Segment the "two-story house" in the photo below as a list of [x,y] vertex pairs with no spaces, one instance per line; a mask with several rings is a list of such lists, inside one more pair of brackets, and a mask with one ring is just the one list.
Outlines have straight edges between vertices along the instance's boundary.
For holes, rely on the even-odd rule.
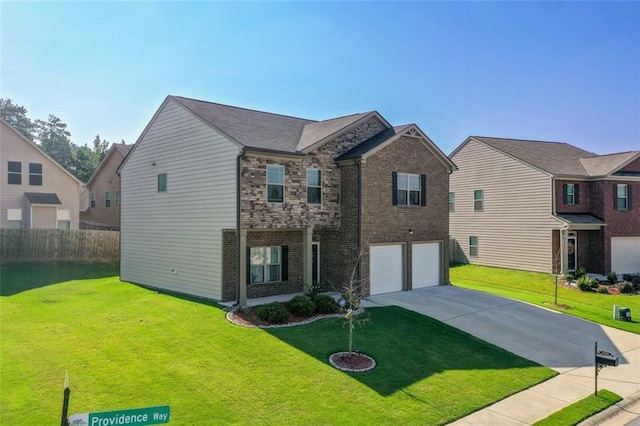
[[173,96],[168,96],[119,168],[121,179],[121,279],[139,284],[224,301],[246,302],[247,298],[303,292],[303,284],[321,280],[339,290],[354,271],[364,294],[374,294],[448,283],[448,220],[447,199],[449,175],[456,167],[415,124],[393,127],[376,111],[319,121],[304,119]]
[[470,136],[449,156],[460,168],[452,177],[449,197],[451,233],[457,244],[457,256],[459,260],[474,264],[544,272],[561,271],[567,273],[582,266],[592,273],[604,274],[614,271],[619,274],[640,272],[640,151],[635,151],[604,155],[598,155],[565,143],[546,142]]
[[89,201],[85,206],[85,210],[80,212],[80,226],[84,229],[100,229],[119,230],[120,222],[120,177],[116,171],[132,147],[131,145],[113,143],[109,150],[96,169],[87,183]]
[[0,228],[28,228],[79,229],[79,196],[84,187],[81,182],[16,129],[4,120],[0,118],[0,172],[2,179],[0,190]]

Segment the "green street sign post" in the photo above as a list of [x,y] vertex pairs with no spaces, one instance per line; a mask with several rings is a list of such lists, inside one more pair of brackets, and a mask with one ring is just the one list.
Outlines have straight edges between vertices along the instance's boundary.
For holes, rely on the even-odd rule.
[[170,406],[160,406],[154,407],[103,412],[74,414],[69,419],[69,425],[74,426],[141,426],[168,423],[170,419]]

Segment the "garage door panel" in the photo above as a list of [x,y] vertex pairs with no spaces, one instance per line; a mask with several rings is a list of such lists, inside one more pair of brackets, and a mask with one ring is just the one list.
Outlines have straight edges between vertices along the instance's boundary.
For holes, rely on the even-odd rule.
[[403,290],[403,245],[384,245],[382,246],[370,246],[370,295],[399,291]]
[[636,273],[640,272],[640,237],[611,237],[611,258],[612,270],[619,274],[628,273]]
[[412,289],[441,285],[441,243],[418,243],[412,246]]

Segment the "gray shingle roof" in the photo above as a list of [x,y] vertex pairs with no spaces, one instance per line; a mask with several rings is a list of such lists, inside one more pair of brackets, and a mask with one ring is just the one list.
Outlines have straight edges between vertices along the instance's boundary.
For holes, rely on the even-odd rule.
[[581,149],[566,143],[523,140],[472,136],[472,138],[480,141],[540,169],[555,175],[574,175],[583,176],[588,174],[580,159],[582,158],[597,157],[597,154],[587,151]]
[[326,138],[336,133],[371,113],[372,112],[365,112],[327,120],[306,124],[303,129],[300,139],[296,147],[297,151],[301,151]]
[[557,214],[556,216],[567,223],[574,224],[601,225],[605,225],[605,222],[591,215],[585,214]]
[[124,144],[114,143],[114,145],[119,152],[125,157],[129,152],[132,149],[133,145],[128,145]]
[[406,124],[408,125],[396,126],[387,129],[379,133],[344,153],[335,159],[337,161],[355,159],[360,158],[369,151],[382,144],[407,128],[411,126],[411,124]]
[[62,204],[58,197],[56,193],[36,193],[26,192],[25,195],[28,201],[32,204],[41,204],[58,205]]
[[305,125],[316,121],[236,107],[175,96],[170,96],[195,114],[224,133],[243,146],[261,149],[288,152],[295,152]]
[[621,153],[596,156],[598,157],[583,158],[580,160],[588,175],[593,176],[605,176],[611,173],[640,154],[640,151],[630,151]]

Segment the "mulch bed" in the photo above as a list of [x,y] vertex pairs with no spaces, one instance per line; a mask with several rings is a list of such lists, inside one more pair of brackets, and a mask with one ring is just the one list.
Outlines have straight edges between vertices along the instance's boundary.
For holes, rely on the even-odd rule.
[[342,371],[355,372],[363,372],[371,370],[377,365],[374,359],[364,354],[357,352],[339,352],[333,354],[329,357],[329,361],[332,366]]
[[275,324],[263,320],[257,316],[257,306],[253,306],[255,307],[243,308],[228,312],[226,318],[234,324],[246,327],[264,328],[285,327],[306,324],[313,322],[320,319],[334,317],[342,317],[345,315],[340,313],[334,314],[329,314],[317,315],[310,317],[303,317],[291,316],[287,322]]

